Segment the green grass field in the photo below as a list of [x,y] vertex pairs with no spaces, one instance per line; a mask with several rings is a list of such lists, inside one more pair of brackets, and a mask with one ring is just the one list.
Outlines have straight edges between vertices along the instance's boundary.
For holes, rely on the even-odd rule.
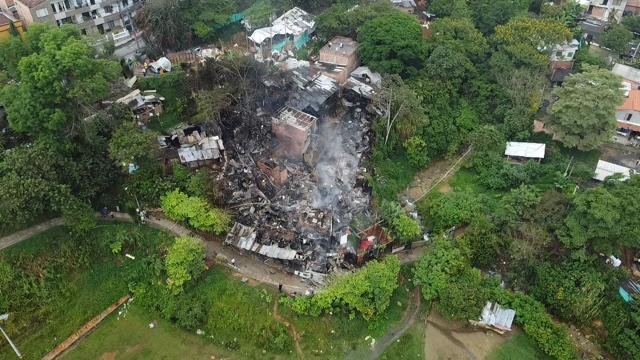
[[417,321],[411,328],[381,355],[380,360],[420,360],[424,359],[424,326],[421,321]]
[[534,341],[529,338],[528,336],[523,333],[518,333],[497,349],[489,356],[489,360],[531,360],[548,359],[548,357],[540,351]]
[[[29,297],[33,303],[18,308],[10,307],[6,309],[10,314],[9,320],[2,326],[11,334],[12,338],[24,355],[24,359],[38,359],[68,337],[85,323],[128,292],[127,284],[122,275],[127,268],[122,256],[111,256],[99,257],[94,254],[89,260],[89,267],[66,273],[52,273],[48,265],[61,260],[60,254],[67,253],[70,259],[76,256],[66,228],[59,226],[1,251],[0,259],[11,264],[17,263],[24,264],[19,267],[14,265],[14,276],[18,278],[26,273],[37,274],[29,279],[38,279],[37,285],[31,281],[17,283],[28,288]],[[168,235],[149,228],[142,228],[131,224],[101,225],[81,240],[99,247],[113,236],[113,231],[117,226],[138,232],[144,237],[143,244],[158,244],[171,239]],[[15,355],[4,341],[0,345],[0,359],[14,359]],[[9,290],[8,297],[22,296],[18,292],[13,293]],[[28,289],[18,289],[21,293]]]
[[[108,358],[121,360],[134,359],[180,359],[209,360],[213,355],[217,358],[229,356],[226,352],[222,351],[211,342],[209,338],[185,331],[135,305],[135,300],[130,307],[120,315],[116,312],[102,323],[98,328],[64,356],[64,359],[75,360]],[[155,320],[159,325],[151,330],[148,325]]]

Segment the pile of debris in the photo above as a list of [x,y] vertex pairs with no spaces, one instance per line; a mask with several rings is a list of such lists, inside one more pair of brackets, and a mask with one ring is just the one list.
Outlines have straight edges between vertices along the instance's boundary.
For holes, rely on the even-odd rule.
[[152,117],[160,116],[163,111],[162,101],[166,100],[162,97],[157,95],[156,90],[147,90],[143,93],[138,89],[132,91],[123,97],[116,100],[116,103],[120,103],[126,105],[132,112],[136,121],[140,124],[147,124]]
[[[370,153],[371,125],[373,116],[365,111],[369,102],[366,96],[355,95],[347,102],[337,101],[341,93],[340,87],[335,80],[320,74],[312,74],[303,66],[295,69],[293,80],[285,82],[271,78],[264,78],[265,94],[277,103],[277,108],[266,99],[257,100],[252,118],[244,119],[225,136],[228,160],[221,187],[225,203],[235,212],[237,221],[225,242],[240,249],[280,261],[289,268],[304,277],[319,280],[327,273],[345,264],[345,260],[352,259],[355,265],[359,243],[343,242],[343,235],[351,231],[351,224],[356,217],[374,222],[369,210],[370,192],[365,180],[369,172],[364,164]],[[284,99],[277,94],[285,94]]]

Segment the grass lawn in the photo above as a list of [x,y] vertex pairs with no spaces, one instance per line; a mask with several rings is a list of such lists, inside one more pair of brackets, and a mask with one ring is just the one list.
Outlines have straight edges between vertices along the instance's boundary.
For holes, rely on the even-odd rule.
[[[142,238],[140,243],[150,246],[157,245],[172,238],[167,235],[152,229],[129,224],[105,224],[98,227],[81,240],[105,251],[102,253],[98,250],[87,253],[78,250],[75,243],[70,241],[66,228],[62,227],[52,229],[8,248],[0,252],[0,260],[7,262],[13,269],[15,283],[10,283],[7,294],[1,294],[11,300],[22,299],[20,304],[8,302],[7,308],[1,310],[10,312],[9,320],[3,325],[24,355],[24,359],[38,359],[69,336],[90,319],[128,292],[127,284],[122,275],[129,266],[123,262],[122,256],[111,256],[106,248],[100,247],[113,237],[115,228],[123,228],[138,233]],[[0,348],[0,359],[15,359],[14,352],[2,341]],[[67,260],[88,256],[88,266],[72,264]],[[67,272],[59,270],[78,265],[75,270]],[[139,254],[144,250],[140,249],[132,254]]]
[[[216,358],[229,356],[227,352],[221,350],[206,337],[185,331],[135,305],[135,300],[120,317],[117,311],[108,318],[92,333],[64,356],[63,359],[74,360],[109,358],[121,360],[132,359],[196,359],[210,360],[215,354]],[[148,324],[155,320],[159,323],[157,327],[150,329]]]
[[369,351],[370,340],[366,342],[365,337],[370,336],[378,339],[399,322],[406,308],[409,295],[408,289],[401,285],[394,293],[384,318],[378,322],[371,324],[358,317],[350,320],[347,315],[322,316],[318,318],[294,315],[282,306],[280,313],[291,321],[302,336],[301,341],[301,347],[306,356],[313,355],[325,359],[343,359],[347,357],[356,359],[366,355]]
[[541,352],[533,340],[523,333],[518,333],[497,349],[487,358],[490,360],[528,360],[549,359],[545,354]]
[[380,360],[420,360],[424,359],[424,325],[422,321],[418,320],[409,329],[405,334],[392,345],[380,356]]

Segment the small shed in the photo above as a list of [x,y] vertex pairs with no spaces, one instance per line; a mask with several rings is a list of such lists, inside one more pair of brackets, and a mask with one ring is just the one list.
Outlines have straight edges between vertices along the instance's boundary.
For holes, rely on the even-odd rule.
[[604,181],[606,177],[621,173],[623,180],[627,180],[635,173],[633,169],[623,166],[608,162],[603,160],[599,160],[596,167],[595,172],[593,179],[600,181]]
[[546,144],[539,143],[519,142],[507,142],[505,151],[505,155],[510,158],[525,159],[538,159],[538,162],[545,157]]
[[492,328],[494,328],[499,331],[511,331],[512,324],[516,314],[515,310],[502,308],[502,306],[496,303],[487,302],[483,309],[481,313],[480,319],[477,323],[480,325],[486,326]]

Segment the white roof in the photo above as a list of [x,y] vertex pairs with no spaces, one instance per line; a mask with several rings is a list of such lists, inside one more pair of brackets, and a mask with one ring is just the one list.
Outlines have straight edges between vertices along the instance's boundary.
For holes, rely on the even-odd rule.
[[499,304],[495,303],[487,302],[481,313],[480,321],[485,324],[504,330],[510,330],[515,316],[515,310],[511,309],[506,309],[502,308]]
[[260,44],[265,40],[273,37],[279,34],[291,34],[295,36],[299,35],[307,31],[311,32],[315,27],[314,17],[298,7],[294,7],[272,22],[271,26],[255,30],[249,38],[255,43]]
[[508,142],[505,151],[505,155],[510,156],[517,157],[532,158],[536,158],[541,159],[545,157],[546,144],[539,143],[517,142]]
[[593,178],[600,181],[604,181],[605,177],[611,176],[617,173],[622,174],[624,180],[627,180],[630,176],[634,174],[634,170],[629,168],[608,162],[607,161],[599,160],[596,167],[595,174]]
[[165,57],[162,57],[156,61],[148,65],[152,67],[157,71],[162,67],[165,71],[170,72],[172,68],[172,65],[169,59]]
[[640,83],[640,70],[626,65],[620,64],[615,64],[612,70],[613,73],[620,76],[625,79],[636,83]]

